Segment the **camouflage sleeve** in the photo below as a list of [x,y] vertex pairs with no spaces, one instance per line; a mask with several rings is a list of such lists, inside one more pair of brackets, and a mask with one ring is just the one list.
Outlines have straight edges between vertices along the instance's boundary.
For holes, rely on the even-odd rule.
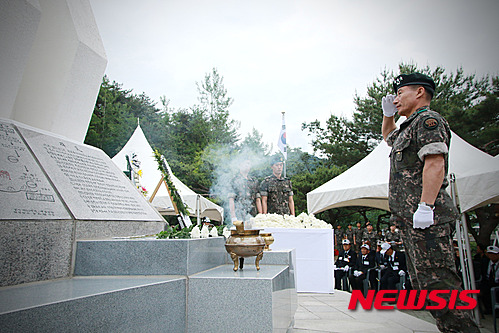
[[432,113],[423,117],[418,121],[417,128],[417,145],[419,149],[418,156],[422,162],[425,156],[435,154],[448,154],[448,145],[450,138],[448,133],[445,119],[436,113]]
[[258,198],[261,198],[261,196],[259,188],[259,184],[257,180],[253,180],[255,181],[252,181],[251,188],[253,195],[252,194],[253,200],[255,200]]
[[236,196],[236,195],[234,187],[235,178],[232,178],[230,183],[229,186],[228,198],[230,199],[232,198],[233,200]]
[[289,180],[289,187],[290,191],[288,192],[288,196],[294,196],[294,194],[292,188],[291,180]]
[[265,179],[261,182],[260,189],[260,195],[263,196],[268,196],[268,183],[267,179]]
[[396,129],[389,133],[386,139],[387,145],[390,147],[392,147],[398,135],[399,131],[398,127],[397,129]]

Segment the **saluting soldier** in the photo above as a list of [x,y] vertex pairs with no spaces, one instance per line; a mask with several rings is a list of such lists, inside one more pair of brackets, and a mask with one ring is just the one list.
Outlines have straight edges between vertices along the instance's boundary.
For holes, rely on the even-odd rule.
[[260,191],[262,202],[262,208],[263,214],[274,213],[281,215],[295,215],[295,211],[292,187],[291,182],[289,179],[282,177],[283,165],[282,159],[279,157],[274,157],[271,162],[272,175],[265,178],[260,185]]
[[[389,95],[382,98],[383,115],[382,134],[388,145],[392,147],[390,158],[389,203],[392,222],[400,226],[405,252],[409,258],[409,272],[416,289],[423,290],[460,290],[461,281],[456,271],[451,238],[458,213],[447,191],[448,157],[451,133],[448,123],[440,114],[430,109],[430,104],[436,89],[435,82],[429,76],[418,73],[400,75],[394,79],[393,88],[396,95]],[[480,332],[469,311],[456,308],[450,309],[434,310],[430,311],[435,318],[438,329],[443,332]],[[396,113],[407,118],[398,129],[394,117]],[[447,302],[450,296],[446,294]]]

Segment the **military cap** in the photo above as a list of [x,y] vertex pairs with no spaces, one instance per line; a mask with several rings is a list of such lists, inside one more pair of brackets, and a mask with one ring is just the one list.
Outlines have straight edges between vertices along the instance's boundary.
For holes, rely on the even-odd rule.
[[499,253],[499,247],[492,245],[487,247],[487,252],[490,253],[496,254]]
[[421,85],[425,87],[425,88],[430,94],[433,97],[436,86],[432,78],[426,75],[419,73],[415,72],[410,74],[402,74],[395,78],[393,84],[393,88],[396,95],[398,90],[398,89],[404,86],[413,85]]
[[383,243],[381,246],[382,250],[381,248],[380,252],[383,256],[387,250],[390,249],[391,245],[388,243]]
[[351,242],[347,239],[343,239],[342,242],[343,245],[349,245],[350,243]]
[[283,162],[283,160],[282,156],[278,155],[276,155],[272,157],[270,161],[270,165],[272,166],[277,163]]
[[367,248],[365,249],[370,250],[370,248],[368,244],[365,244],[361,245],[361,248]]

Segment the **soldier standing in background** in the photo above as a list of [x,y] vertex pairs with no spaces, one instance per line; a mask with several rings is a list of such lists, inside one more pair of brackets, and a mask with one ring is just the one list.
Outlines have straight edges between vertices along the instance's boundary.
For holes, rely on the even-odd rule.
[[338,224],[335,231],[334,230],[335,244],[335,249],[340,250],[342,245],[342,241],[344,238],[344,233],[340,224]]
[[373,229],[373,227],[369,221],[368,223],[367,221],[365,231],[364,229],[362,237],[362,241],[364,244],[367,240],[369,243],[371,248],[371,246],[375,246],[376,243],[377,245],[377,238],[378,238],[376,233]]
[[262,208],[263,214],[274,213],[281,215],[295,215],[295,211],[292,187],[291,182],[289,179],[281,177],[283,169],[283,161],[278,157],[274,157],[271,162],[272,175],[265,178],[260,185],[260,191],[262,202]]
[[[239,166],[239,173],[235,176],[231,182],[231,189],[228,195],[230,214],[233,222],[237,220],[242,221],[248,221],[250,217],[255,216],[259,213],[262,213],[261,197],[259,191],[258,181],[249,176],[249,172],[251,168],[251,161],[248,159],[244,159]],[[240,256],[239,260],[240,262],[239,266],[242,270],[244,263],[244,258]]]
[[[396,96],[390,95],[382,98],[383,115],[382,134],[388,145],[392,147],[390,158],[389,203],[392,222],[400,226],[402,238],[408,259],[408,269],[415,289],[424,290],[460,290],[461,281],[456,271],[452,241],[454,226],[458,213],[447,191],[448,156],[451,132],[447,121],[437,112],[430,110],[429,106],[436,87],[432,78],[419,73],[413,73],[408,75],[400,75],[394,80],[393,87]],[[445,308],[441,310],[430,310],[440,331],[445,332],[480,332],[469,311]],[[393,117],[396,113],[407,118],[398,129]],[[449,301],[449,296],[444,296]]]
[[402,244],[400,232],[396,229],[396,225],[392,223],[390,226],[389,230],[385,233],[385,241],[390,243],[395,250],[400,250],[400,247]]
[[[356,251],[360,251],[360,247],[362,244],[362,238],[363,230],[360,222],[358,222],[356,223],[356,227],[354,230],[354,244]],[[371,244],[371,249],[373,245],[374,244]]]
[[239,166],[239,173],[231,180],[231,189],[228,195],[230,214],[233,222],[236,220],[245,221],[259,213],[262,213],[261,197],[259,191],[258,181],[249,176],[249,172],[251,168],[251,161],[248,159],[244,159]]
[[354,231],[351,224],[350,223],[345,231],[346,240],[347,238],[353,246],[354,243]]

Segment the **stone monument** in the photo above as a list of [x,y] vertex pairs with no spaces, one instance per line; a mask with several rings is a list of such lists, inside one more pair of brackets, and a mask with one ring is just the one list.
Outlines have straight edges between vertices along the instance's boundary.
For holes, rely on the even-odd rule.
[[71,276],[74,268],[74,248],[76,240],[158,233],[164,228],[164,220],[102,151],[83,144],[107,62],[104,49],[90,5],[89,0],[0,0],[0,144],[0,287]]
[[0,0],[0,117],[15,120],[31,126],[59,134],[82,143],[85,137],[107,62],[105,51],[90,4],[88,0]]
[[73,244],[78,239],[92,239],[116,236],[126,236],[142,234],[155,234],[163,229],[165,222],[161,215],[155,210],[102,150],[8,120],[0,118],[0,282],[1,286],[71,276],[73,267],[72,252]]

